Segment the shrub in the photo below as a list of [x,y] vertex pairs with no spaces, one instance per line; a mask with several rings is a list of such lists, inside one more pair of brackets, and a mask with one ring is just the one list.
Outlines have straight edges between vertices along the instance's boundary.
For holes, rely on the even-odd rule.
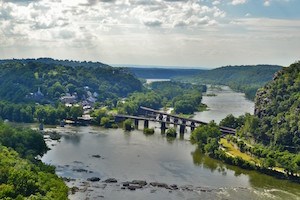
[[167,137],[174,137],[174,139],[177,135],[177,133],[175,128],[172,128],[168,129],[166,133],[167,135]]
[[126,131],[130,131],[133,130],[133,123],[131,119],[126,119],[123,124],[124,128]]
[[144,134],[149,135],[153,135],[154,133],[154,129],[152,128],[144,128],[144,132],[143,130]]

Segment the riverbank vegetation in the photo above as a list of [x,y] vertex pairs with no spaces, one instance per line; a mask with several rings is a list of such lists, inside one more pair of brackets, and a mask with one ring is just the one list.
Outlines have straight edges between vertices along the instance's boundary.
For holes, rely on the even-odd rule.
[[23,122],[28,123],[37,122],[49,124],[58,124],[61,120],[66,119],[72,119],[74,120],[79,117],[83,114],[83,109],[79,106],[75,106],[69,107],[64,105],[59,102],[57,106],[53,106],[48,104],[44,105],[36,104],[23,104],[11,103],[4,101],[0,101],[0,116],[3,120],[7,120],[15,122]]
[[155,131],[154,130],[153,128],[144,128],[143,133],[146,135],[153,135]]
[[167,137],[176,138],[177,135],[176,128],[169,128],[166,133],[166,135]]
[[30,129],[17,129],[0,122],[0,198],[5,199],[67,199],[68,189],[61,178],[55,175],[55,168],[45,164],[36,158],[42,155],[47,151],[47,147],[43,139],[43,136],[39,133]]

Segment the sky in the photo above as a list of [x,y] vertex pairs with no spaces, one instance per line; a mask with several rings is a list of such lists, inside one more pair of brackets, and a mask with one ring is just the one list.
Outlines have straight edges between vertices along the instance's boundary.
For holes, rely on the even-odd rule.
[[27,58],[50,57],[58,59],[97,61],[112,64],[158,65],[169,66],[204,67],[211,68],[228,65],[267,64],[276,64],[287,66],[300,59],[300,0],[0,0],[0,59],[15,58]]

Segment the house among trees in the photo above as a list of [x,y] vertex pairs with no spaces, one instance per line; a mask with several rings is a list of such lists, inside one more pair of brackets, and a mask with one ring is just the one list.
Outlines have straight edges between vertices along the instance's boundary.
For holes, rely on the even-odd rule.
[[34,93],[30,93],[29,97],[27,94],[26,97],[34,100],[35,101],[40,101],[44,99],[44,95],[41,91],[39,86],[38,89],[38,91]]
[[68,92],[65,96],[60,97],[60,101],[65,104],[73,104],[77,102],[77,96],[73,94],[74,95],[70,95]]

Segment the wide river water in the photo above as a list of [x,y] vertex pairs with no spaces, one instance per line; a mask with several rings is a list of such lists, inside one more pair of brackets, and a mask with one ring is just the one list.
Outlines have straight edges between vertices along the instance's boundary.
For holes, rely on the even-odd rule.
[[[57,167],[56,173],[60,176],[72,179],[66,183],[71,187],[75,186],[79,188],[78,192],[69,195],[69,199],[123,199],[127,200],[142,199],[212,199],[300,199],[300,185],[261,174],[254,171],[249,171],[225,164],[201,154],[188,140],[190,134],[188,130],[183,138],[170,140],[160,133],[159,124],[150,123],[150,127],[156,127],[154,135],[147,136],[142,133],[142,121],[138,129],[127,133],[121,129],[105,129],[90,126],[82,127],[60,127],[54,128],[57,132],[61,133],[62,137],[59,142],[46,139],[47,143],[51,149],[42,157],[42,161]],[[196,114],[194,118],[206,121],[214,120],[218,122],[227,115],[231,113],[237,116],[246,112],[253,113],[254,103],[245,99],[243,94],[235,92],[224,86],[222,90],[207,91],[218,96],[204,96],[203,102],[209,106],[209,110]],[[135,180],[133,179],[144,180],[148,182],[162,182],[170,185],[177,184],[180,190],[171,190],[163,188],[156,188],[148,185],[142,189],[133,191],[121,189],[121,182]],[[119,183],[102,183],[106,178],[116,178]],[[91,177],[97,177],[101,178],[100,182],[91,182],[86,180]]]

